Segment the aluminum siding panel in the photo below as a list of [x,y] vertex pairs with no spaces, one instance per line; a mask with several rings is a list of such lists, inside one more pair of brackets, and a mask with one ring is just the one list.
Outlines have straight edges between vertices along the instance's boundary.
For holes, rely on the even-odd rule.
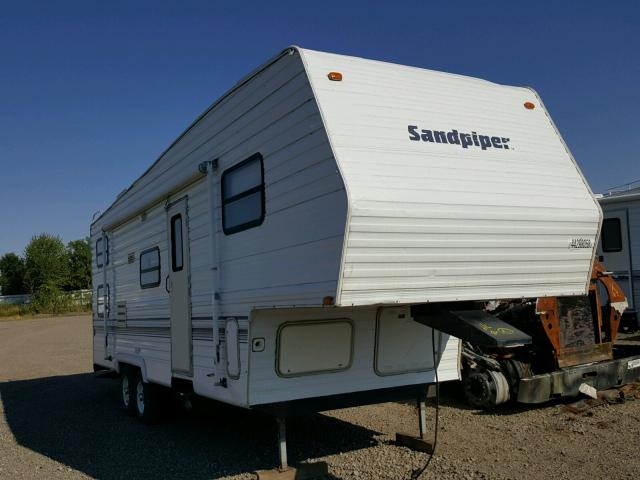
[[[348,308],[256,310],[252,315],[251,322],[251,337],[262,337],[266,339],[264,351],[250,353],[251,368],[249,402],[254,405],[298,399],[320,397],[330,395],[409,385],[434,383],[435,379],[435,370],[381,376],[375,373],[375,345],[377,309],[372,307]],[[353,347],[352,360],[349,368],[342,371],[303,375],[295,377],[282,377],[277,375],[274,367],[277,356],[277,329],[283,322],[315,320],[348,319],[353,323]],[[460,376],[459,369],[459,342],[457,338],[442,334],[442,353],[438,365],[438,381],[458,380]],[[425,346],[425,357],[431,359],[430,344]]]
[[[348,193],[350,214],[338,301],[339,305],[359,305],[585,294],[594,248],[569,249],[571,238],[587,238],[595,248],[601,213],[585,181],[535,94],[529,89],[503,86],[476,79],[374,61],[304,50],[303,56]],[[468,132],[509,138],[511,149],[462,148],[458,145],[410,141],[407,126],[416,125],[421,129]],[[344,74],[341,82],[328,81],[327,73],[334,70]],[[526,100],[536,103],[534,111],[523,108]]]

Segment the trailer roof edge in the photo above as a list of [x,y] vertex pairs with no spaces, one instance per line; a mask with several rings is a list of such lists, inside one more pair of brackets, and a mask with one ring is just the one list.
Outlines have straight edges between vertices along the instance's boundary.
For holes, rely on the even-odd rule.
[[132,182],[130,186],[123,190],[109,206],[109,207],[96,218],[92,220],[91,227],[98,223],[115,205],[124,196],[144,177],[148,174],[161,159],[190,131],[197,123],[220,103],[229,96],[260,73],[269,67],[284,56],[302,49],[295,45],[291,45],[269,59],[269,60],[253,70],[242,78],[207,108],[193,121],[189,125],[156,159],[145,171]]

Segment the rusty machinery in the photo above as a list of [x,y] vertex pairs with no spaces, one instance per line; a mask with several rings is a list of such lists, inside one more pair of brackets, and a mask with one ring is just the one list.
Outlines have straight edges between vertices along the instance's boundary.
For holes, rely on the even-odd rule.
[[554,398],[578,395],[580,386],[585,383],[600,390],[640,380],[640,357],[620,356],[614,346],[622,315],[627,305],[624,293],[599,261],[595,259],[587,296],[553,297],[512,301],[490,302],[481,306],[471,302],[463,306],[442,304],[421,305],[412,308],[413,319],[462,339],[462,367],[465,396],[472,407],[487,408],[512,400],[528,403],[540,403]]

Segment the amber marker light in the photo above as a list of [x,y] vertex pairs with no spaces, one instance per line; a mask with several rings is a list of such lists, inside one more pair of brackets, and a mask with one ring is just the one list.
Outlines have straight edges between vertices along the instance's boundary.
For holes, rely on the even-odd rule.
[[524,105],[525,108],[529,110],[533,110],[535,107],[535,105],[531,102],[525,102]]
[[327,75],[329,80],[334,81],[342,81],[342,74],[339,72],[331,72]]
[[334,298],[331,296],[327,296],[323,298],[323,303],[322,301],[323,306],[330,306],[334,304]]

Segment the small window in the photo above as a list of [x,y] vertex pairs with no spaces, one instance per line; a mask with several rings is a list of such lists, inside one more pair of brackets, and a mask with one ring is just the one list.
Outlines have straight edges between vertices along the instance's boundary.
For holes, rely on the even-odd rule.
[[[96,264],[98,268],[102,267],[104,264],[109,265],[109,240],[107,236],[105,236],[105,251],[103,252],[102,239],[102,237],[97,240],[95,245],[96,253]],[[106,258],[103,262],[103,253],[104,253]]]
[[619,218],[608,218],[603,221],[602,230],[602,248],[603,252],[620,252],[622,249],[622,242],[621,223]]
[[182,217],[180,213],[172,217],[170,222],[171,226],[171,251],[172,271],[176,272],[183,270],[183,242]]
[[161,278],[160,255],[160,251],[158,247],[154,247],[140,253],[139,259],[140,271],[140,285],[143,289],[156,287],[160,285]]
[[[97,288],[96,297],[97,313],[98,317],[104,317],[105,312],[104,295],[104,286],[100,284]],[[106,286],[106,292],[107,302],[106,309],[107,317],[109,316],[110,294],[109,283]]]
[[257,153],[247,159],[228,169],[222,175],[222,186],[221,190],[222,202],[222,220],[224,234],[229,235],[263,224],[265,213],[265,197],[264,180],[263,159],[261,154]]

